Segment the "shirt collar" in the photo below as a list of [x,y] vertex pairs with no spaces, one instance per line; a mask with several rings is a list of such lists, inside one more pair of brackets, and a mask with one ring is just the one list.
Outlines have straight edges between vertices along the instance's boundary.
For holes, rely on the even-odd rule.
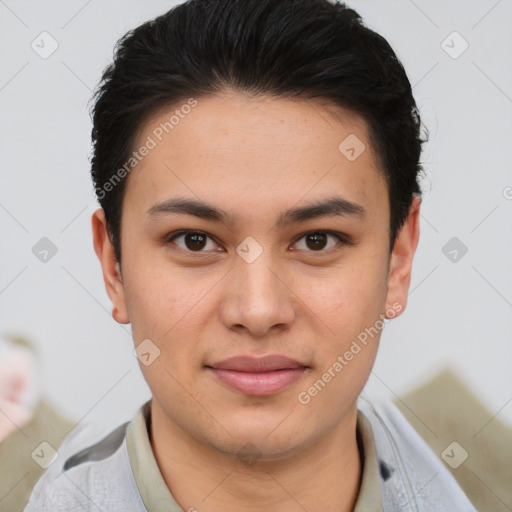
[[[183,510],[175,500],[166,483],[161,473],[153,452],[150,441],[151,423],[151,399],[139,408],[127,430],[127,445],[129,457],[133,473],[139,492],[148,512],[156,512],[162,510],[170,512],[183,512]],[[360,488],[354,512],[382,512],[382,502],[380,490],[379,473],[374,439],[371,424],[362,412],[357,410],[357,432],[359,448],[362,453],[362,462],[363,468]]]

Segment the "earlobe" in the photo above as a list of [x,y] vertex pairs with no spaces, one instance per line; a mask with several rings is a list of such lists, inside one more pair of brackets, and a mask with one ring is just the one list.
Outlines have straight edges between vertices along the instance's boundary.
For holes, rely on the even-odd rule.
[[386,311],[397,309],[392,305],[400,304],[401,307],[394,316],[398,316],[405,310],[410,284],[413,258],[419,241],[419,216],[421,200],[419,196],[414,196],[409,212],[408,216],[395,242],[390,260],[388,276],[388,289],[386,303]]
[[94,212],[91,219],[92,223],[93,240],[94,248],[100,262],[102,269],[105,287],[113,306],[112,316],[117,322],[125,324],[130,322],[126,304],[124,287],[120,265],[116,258],[113,246],[109,236],[103,209],[100,208]]

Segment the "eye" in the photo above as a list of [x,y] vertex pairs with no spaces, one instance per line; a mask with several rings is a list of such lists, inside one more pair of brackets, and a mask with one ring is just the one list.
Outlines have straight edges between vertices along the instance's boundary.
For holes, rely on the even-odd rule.
[[[295,245],[299,244],[298,250],[305,250],[309,252],[329,252],[336,247],[337,244],[345,245],[350,243],[346,236],[340,233],[325,231],[311,231],[301,236],[295,243]],[[335,242],[329,245],[329,238]],[[301,248],[299,242],[305,240]]]
[[[309,252],[330,252],[338,245],[351,245],[350,238],[341,233],[326,231],[312,231],[304,234],[294,242],[295,250],[305,250]],[[214,241],[212,237],[205,232],[193,230],[183,230],[170,235],[165,239],[166,243],[173,243],[180,249],[186,252],[203,253],[214,250],[221,253],[222,249],[216,249],[215,246],[219,247]],[[303,246],[299,243],[304,239]],[[181,243],[176,242],[181,239]]]
[[[209,245],[208,240],[213,241],[211,237],[202,231],[184,230],[170,236],[166,240],[167,244],[171,242],[178,246],[181,249],[188,252],[205,252],[213,249],[211,242]],[[176,240],[178,240],[183,238],[183,244],[177,243]]]

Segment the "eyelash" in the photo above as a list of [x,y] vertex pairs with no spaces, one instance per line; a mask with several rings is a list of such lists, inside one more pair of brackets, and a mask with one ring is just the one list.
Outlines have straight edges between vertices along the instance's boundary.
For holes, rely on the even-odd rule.
[[[353,245],[352,239],[347,235],[335,231],[327,230],[313,230],[300,234],[293,243],[294,244],[311,234],[325,234],[330,235],[338,239],[338,241],[342,246]],[[218,245],[221,245],[216,242],[214,237],[203,231],[188,229],[190,230],[182,230],[172,233],[165,238],[165,243],[169,244],[181,236],[189,234],[198,234],[203,235],[212,240]],[[333,247],[326,250],[319,250],[317,251],[311,250],[305,251],[314,254],[330,254],[334,251],[339,250],[339,247]],[[190,254],[199,255],[208,254],[207,252],[202,250],[198,251],[194,251],[178,247],[178,250]]]

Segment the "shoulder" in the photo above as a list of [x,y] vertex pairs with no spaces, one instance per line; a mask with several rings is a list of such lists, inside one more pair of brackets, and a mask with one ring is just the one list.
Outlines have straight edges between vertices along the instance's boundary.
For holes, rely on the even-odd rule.
[[373,402],[363,399],[359,401],[358,408],[370,422],[375,442],[375,449],[381,476],[381,491],[385,510],[389,510],[441,512],[477,512],[446,467],[399,411],[391,402]]
[[65,439],[58,450],[54,460],[37,483],[24,510],[26,512],[48,512],[98,510],[105,512],[117,511],[130,512],[145,511],[131,468],[126,443],[126,431],[130,422],[126,422],[110,431],[106,431],[89,425],[76,427]]

